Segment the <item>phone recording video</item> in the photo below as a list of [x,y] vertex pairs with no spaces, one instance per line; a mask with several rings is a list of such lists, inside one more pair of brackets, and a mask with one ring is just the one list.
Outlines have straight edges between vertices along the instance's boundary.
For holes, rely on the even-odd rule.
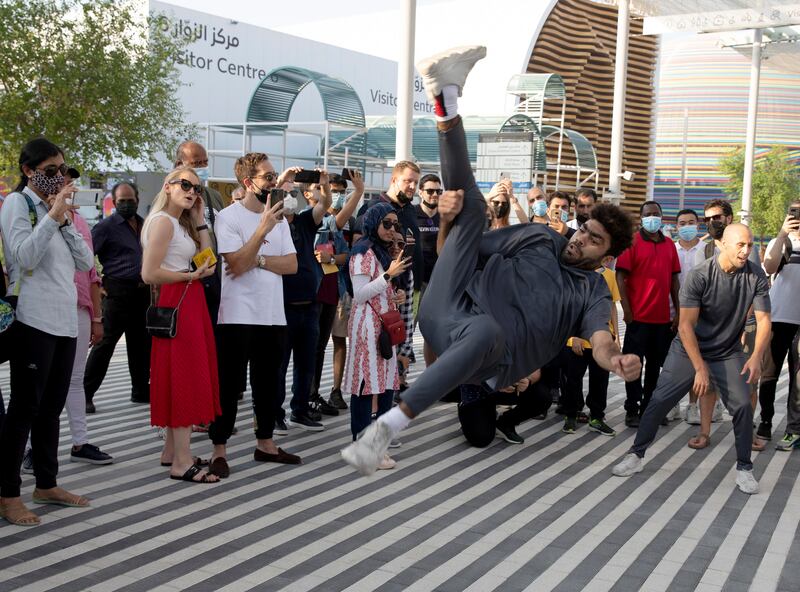
[[315,184],[320,182],[320,171],[316,170],[311,170],[303,169],[295,174],[295,182],[300,183],[310,183]]

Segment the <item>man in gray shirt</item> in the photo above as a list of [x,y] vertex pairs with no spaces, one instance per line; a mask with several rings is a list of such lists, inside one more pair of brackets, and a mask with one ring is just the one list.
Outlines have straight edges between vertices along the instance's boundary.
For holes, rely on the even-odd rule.
[[596,206],[590,218],[569,241],[544,225],[516,225],[484,234],[486,203],[474,179],[469,160],[464,128],[456,112],[456,98],[473,63],[485,55],[485,47],[467,47],[448,51],[419,65],[429,96],[436,107],[443,178],[447,191],[440,199],[440,255],[419,310],[419,322],[423,335],[439,358],[402,394],[402,402],[370,426],[361,438],[342,451],[343,458],[365,475],[374,472],[391,439],[415,417],[460,384],[485,384],[492,390],[510,386],[551,360],[571,335],[584,337],[592,342],[592,355],[600,366],[627,379],[637,376],[642,368],[638,356],[621,354],[609,331],[610,295],[603,277],[594,270],[620,254],[632,241],[632,221],[620,208],[607,204]]
[[[733,419],[737,458],[737,485],[743,493],[753,494],[758,492],[758,484],[752,473],[751,450],[753,434],[753,411],[750,400],[750,384],[757,382],[761,374],[762,357],[768,345],[771,330],[769,288],[765,272],[747,259],[753,247],[752,232],[743,224],[731,224],[725,229],[720,246],[720,254],[703,262],[690,271],[680,293],[680,319],[678,335],[672,343],[655,391],[642,419],[632,449],[613,469],[613,475],[628,476],[641,471],[644,453],[654,440],[660,422],[692,385],[699,397],[708,396],[713,382]],[[757,324],[755,346],[749,358],[743,352],[740,339],[751,304],[754,310]]]

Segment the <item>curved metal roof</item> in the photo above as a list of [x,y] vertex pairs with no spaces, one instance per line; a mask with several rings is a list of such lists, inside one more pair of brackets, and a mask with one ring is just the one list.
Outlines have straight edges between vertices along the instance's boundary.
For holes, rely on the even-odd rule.
[[[247,111],[247,122],[288,122],[293,105],[298,95],[311,83],[316,87],[321,97],[324,111],[324,119],[332,123],[348,125],[364,128],[365,119],[363,106],[355,90],[344,80],[302,68],[285,66],[272,70],[262,80],[252,95]],[[348,144],[350,151],[356,154],[364,154],[366,142],[362,134],[353,138]],[[338,143],[353,132],[336,131],[330,134],[332,144]],[[276,126],[274,130],[281,130],[286,126]]]
[[551,73],[528,73],[513,75],[507,84],[507,92],[516,95],[526,95],[539,96],[544,99],[563,99],[566,95],[563,80],[559,74]]
[[[596,153],[592,144],[587,138],[577,131],[568,129],[564,129],[564,136],[572,145],[576,160],[576,166],[582,169],[597,170],[597,165]],[[542,135],[545,140],[559,134],[559,128],[554,126],[546,125],[542,125]],[[555,168],[556,164],[549,164],[549,168]]]

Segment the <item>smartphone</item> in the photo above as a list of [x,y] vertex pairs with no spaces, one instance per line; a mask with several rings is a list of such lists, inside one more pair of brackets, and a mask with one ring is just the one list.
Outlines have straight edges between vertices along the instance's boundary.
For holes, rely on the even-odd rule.
[[316,170],[309,170],[303,169],[295,174],[295,182],[302,183],[310,183],[315,184],[320,182],[320,171]]
[[193,257],[191,264],[192,271],[197,270],[201,266],[208,260],[209,264],[209,268],[213,266],[217,263],[217,259],[210,247],[208,247],[201,251]]
[[[274,188],[270,190],[270,202],[271,206],[275,206],[278,203],[282,203],[286,195],[286,191],[280,188]],[[279,219],[283,219],[283,213],[279,214]]]
[[796,220],[800,220],[800,207],[794,206],[795,207],[790,207],[788,211],[789,216],[793,217]]
[[353,180],[351,178],[350,169],[346,168],[343,168],[342,171],[341,176],[344,180],[349,181]]
[[407,229],[405,237],[405,245],[403,251],[403,258],[411,257],[413,255],[415,244],[415,238],[412,231],[409,229]]
[[74,193],[72,197],[72,205],[77,206],[96,206],[101,202],[102,194],[102,190],[93,189],[88,190],[79,190]]

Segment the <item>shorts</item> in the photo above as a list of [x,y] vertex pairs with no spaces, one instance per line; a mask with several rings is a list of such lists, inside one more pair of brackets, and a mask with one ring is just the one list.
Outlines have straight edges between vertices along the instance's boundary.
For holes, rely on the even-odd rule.
[[331,333],[333,337],[344,338],[348,338],[348,322],[352,305],[352,298],[347,292],[339,299],[332,327]]

